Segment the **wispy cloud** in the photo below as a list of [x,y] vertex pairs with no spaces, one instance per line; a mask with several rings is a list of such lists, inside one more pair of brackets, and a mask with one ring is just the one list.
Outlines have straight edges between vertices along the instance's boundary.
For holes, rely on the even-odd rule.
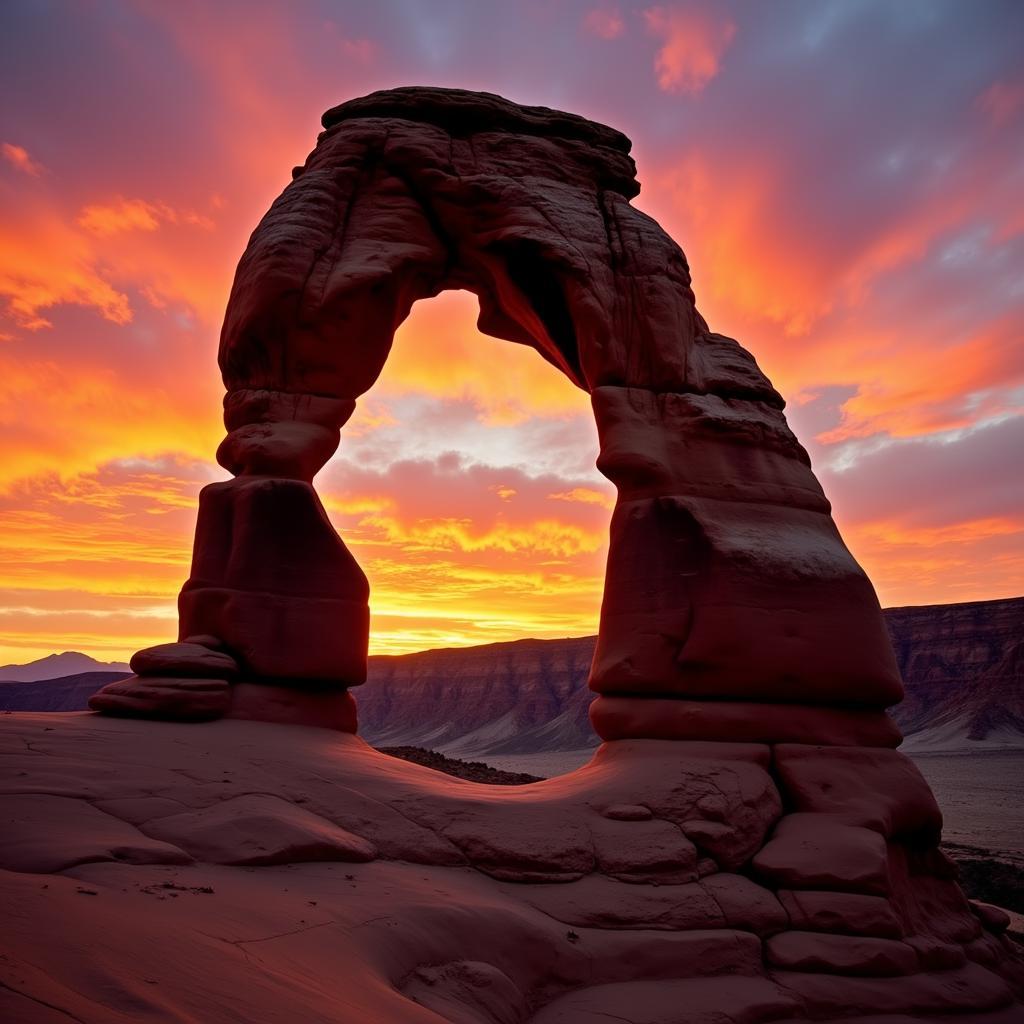
[[78,225],[94,235],[104,237],[128,231],[156,231],[162,223],[173,224],[185,224],[209,230],[215,225],[211,218],[193,211],[178,211],[163,203],[155,203],[140,199],[125,199],[120,197],[109,203],[86,205],[75,220]]
[[43,173],[44,169],[42,165],[31,158],[28,152],[24,147],[9,142],[5,142],[0,145],[0,151],[5,161],[18,170],[30,176],[37,177]]
[[657,6],[646,9],[643,14],[648,30],[664,41],[655,58],[655,69],[659,87],[666,92],[699,93],[719,73],[722,57],[732,42],[737,30],[736,22],[693,6]]
[[583,21],[584,30],[601,39],[610,40],[618,38],[623,32],[625,28],[625,23],[618,7],[596,7],[586,12]]
[[1001,128],[1013,122],[1024,109],[1024,79],[996,81],[978,97],[977,106],[993,126]]

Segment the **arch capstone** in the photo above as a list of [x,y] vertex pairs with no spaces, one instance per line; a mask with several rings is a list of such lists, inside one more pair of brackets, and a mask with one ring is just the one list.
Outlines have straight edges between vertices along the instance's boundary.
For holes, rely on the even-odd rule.
[[[968,904],[939,845],[942,818],[926,781],[896,747],[901,736],[884,709],[901,698],[900,680],[873,587],[843,543],[806,453],[786,424],[783,400],[738,342],[712,332],[697,310],[686,257],[656,222],[629,204],[639,191],[624,135],[576,116],[460,90],[409,88],[371,94],[327,111],[316,147],[257,227],[238,266],[220,339],[226,435],[216,456],[233,477],[202,490],[190,577],[181,591],[179,640],[136,653],[131,678],[107,686],[90,704],[108,714],[191,721],[236,717],[357,731],[352,689],[365,681],[369,621],[367,580],[325,513],[311,481],[339,445],[340,432],[387,360],[394,332],[416,301],[455,287],[479,296],[481,332],[531,347],[590,395],[600,440],[599,468],[617,487],[598,640],[590,678],[593,726],[604,741],[590,764],[568,775],[501,793],[390,765],[353,735],[342,736],[324,771],[341,773],[323,813],[357,831],[363,857],[477,870],[500,886],[512,922],[531,912],[585,932],[588,980],[551,979],[552,938],[536,931],[537,964],[518,962],[509,985],[540,1020],[596,1020],[647,1003],[669,1020],[695,996],[694,972],[717,975],[713,1007],[734,998],[736,1020],[932,1019],[933,1013],[1001,1024],[1019,1010],[1024,977],[997,908]],[[527,1021],[527,1010],[484,1010],[464,985],[433,987],[409,997],[447,1020]],[[487,924],[471,934],[464,953],[475,961],[497,932],[489,903]],[[395,821],[422,829],[415,843],[398,842]],[[662,933],[682,944],[664,961],[655,949]],[[411,945],[399,976],[411,977],[420,955]],[[236,722],[211,726],[229,747]]]

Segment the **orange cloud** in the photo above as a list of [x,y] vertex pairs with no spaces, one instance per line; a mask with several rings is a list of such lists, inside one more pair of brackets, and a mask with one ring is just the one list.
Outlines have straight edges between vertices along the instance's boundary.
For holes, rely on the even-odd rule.
[[155,231],[159,227],[158,208],[152,204],[140,199],[128,200],[120,199],[116,203],[108,205],[93,205],[85,207],[77,219],[79,225],[94,234],[102,237],[129,230]]
[[573,525],[553,520],[535,520],[520,526],[499,523],[482,530],[479,523],[467,518],[442,520],[418,521],[408,526],[396,519],[380,516],[367,516],[362,521],[362,525],[376,531],[381,539],[392,545],[425,551],[456,551],[470,553],[489,551],[560,557],[594,552],[600,549],[605,539],[603,533],[591,533]]
[[809,224],[793,215],[799,201],[791,192],[791,169],[762,152],[714,155],[695,147],[684,152],[657,177],[658,204],[672,204],[660,217],[685,244],[693,259],[698,302],[717,306],[729,316],[773,321],[791,336],[805,335],[837,308],[859,307],[869,299],[871,287],[881,276],[920,260],[943,234],[965,222],[981,203],[977,189],[978,174],[955,190],[921,196],[874,231],[841,239],[832,236],[826,223]]
[[644,17],[649,31],[665,41],[655,57],[655,69],[659,86],[663,91],[697,94],[718,74],[722,57],[734,38],[736,31],[736,24],[728,19],[719,19],[694,7],[667,7],[659,6],[644,10]]
[[114,285],[95,265],[91,250],[81,237],[51,213],[36,209],[30,220],[8,217],[0,226],[0,295],[7,301],[7,312],[19,327],[35,331],[52,325],[43,312],[62,303],[92,308],[108,321],[122,325],[131,322],[133,314],[128,296]]
[[585,489],[547,475],[533,479],[520,469],[467,464],[455,456],[442,456],[434,461],[400,462],[380,471],[341,461],[320,484],[324,502],[343,538],[367,573],[372,589],[372,649],[381,652],[421,649],[428,645],[478,643],[527,635],[562,636],[594,632],[599,612],[608,529],[608,509],[592,502],[559,500],[559,493]]
[[191,211],[179,212],[163,203],[151,203],[141,199],[127,200],[119,197],[114,203],[89,205],[84,208],[77,219],[77,224],[97,236],[105,237],[122,232],[135,230],[154,231],[164,222],[174,224],[183,223],[212,230],[214,223],[210,218]]
[[39,176],[44,170],[43,166],[32,159],[25,148],[15,144],[4,142],[0,147],[0,152],[5,160],[18,170],[31,176]]
[[[61,215],[59,195],[14,196],[3,204],[4,216],[0,223],[0,297],[6,300],[6,312],[18,327],[34,331],[53,326],[48,311],[65,304],[92,309],[105,320],[123,327],[136,317],[128,289],[135,287],[158,309],[173,304],[193,309],[213,328],[220,316],[231,275],[231,263],[222,253],[236,244],[233,237],[210,244],[214,221],[193,210],[180,210],[138,199],[86,205],[73,225]],[[174,226],[174,234],[150,239],[160,224]]]
[[575,487],[568,491],[549,494],[548,498],[552,500],[575,502],[597,505],[610,509],[615,506],[615,496],[609,492],[602,492],[595,489],[584,487]]
[[[804,334],[833,307],[834,293],[828,283],[834,257],[823,259],[824,239],[803,234],[786,217],[785,193],[787,186],[784,171],[760,154],[755,160],[716,159],[693,148],[668,165],[657,178],[655,189],[660,204],[672,203],[660,220],[683,242],[693,260],[698,303],[714,305],[729,313],[766,319],[782,326],[788,335]],[[699,257],[692,249],[699,245]]]
[[24,661],[53,651],[55,645],[84,650],[100,658],[122,658],[136,648],[173,638],[176,618],[175,598],[187,571],[198,488],[212,476],[211,470],[186,460],[167,459],[149,464],[111,464],[98,471],[62,479],[50,473],[22,480],[0,496],[0,661]]
[[[911,294],[905,300],[879,299],[880,291],[940,273],[949,240],[969,228],[976,232],[977,258],[994,253],[1011,237],[1000,213],[1012,203],[1012,178],[993,154],[981,153],[943,188],[920,189],[906,203],[881,211],[866,209],[861,222],[838,231],[829,222],[809,220],[789,184],[793,172],[775,155],[747,151],[739,142],[728,154],[691,147],[655,175],[654,215],[685,245],[692,263],[698,304],[714,327],[741,339],[784,394],[793,397],[825,385],[858,385],[843,407],[842,421],[819,436],[825,444],[887,431],[898,436],[957,428],[1016,408],[1008,391],[1024,378],[1019,342],[1019,314],[990,307],[969,318],[949,314],[957,307],[952,298]],[[943,287],[959,286],[950,262]]]
[[872,580],[884,606],[983,600],[1020,595],[1020,580],[1024,577],[1024,518],[996,517],[950,524],[930,529],[898,519],[884,519],[861,523],[848,523],[838,514],[839,524],[847,543]]
[[374,397],[415,392],[475,402],[484,414],[483,423],[493,426],[515,424],[536,416],[568,416],[590,408],[587,395],[537,353],[508,342],[481,335],[474,327],[479,305],[475,296],[466,291],[448,291],[430,300],[417,303],[398,331],[381,386],[372,392]]
[[205,376],[185,395],[175,394],[171,379],[161,381],[159,367],[134,366],[129,362],[102,367],[90,363],[88,351],[58,359],[43,351],[27,354],[17,341],[0,348],[0,428],[5,435],[4,458],[0,467],[0,493],[22,479],[48,472],[65,479],[92,471],[110,460],[129,457],[155,457],[174,447],[194,458],[209,458],[222,434],[216,377]]
[[604,40],[611,40],[620,36],[624,30],[624,21],[618,8],[601,7],[589,10],[584,17],[583,24],[586,31]]
[[831,444],[881,433],[897,438],[962,429],[990,415],[1024,412],[1022,404],[1010,405],[998,386],[1024,381],[1024,368],[1007,360],[1007,344],[1016,340],[999,332],[984,332],[942,351],[929,347],[907,347],[896,360],[881,353],[862,361],[850,359],[851,369],[858,363],[863,378],[856,393],[843,404],[841,424],[817,436],[820,443]]

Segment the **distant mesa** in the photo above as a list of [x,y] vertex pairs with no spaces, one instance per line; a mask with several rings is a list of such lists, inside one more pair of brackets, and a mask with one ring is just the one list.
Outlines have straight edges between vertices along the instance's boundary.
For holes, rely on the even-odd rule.
[[[1024,972],[1000,909],[968,903],[939,844],[943,819],[926,781],[897,747],[901,732],[886,710],[903,697],[899,668],[873,587],[842,541],[807,454],[786,423],[783,400],[740,343],[712,331],[697,309],[685,254],[655,221],[629,203],[639,190],[626,136],[580,117],[464,90],[412,88],[378,92],[329,110],[315,148],[252,234],[236,272],[219,345],[226,433],[216,455],[233,479],[206,486],[200,498],[191,573],[179,596],[179,637],[133,657],[133,675],[104,687],[89,702],[105,715],[4,715],[10,778],[0,845],[0,882],[19,909],[5,920],[14,1014],[81,1019],[303,1020],[549,1024],[932,1020],[1004,1024],[1021,1019]],[[602,742],[587,765],[559,778],[513,787],[477,784],[379,754],[358,737],[354,689],[366,680],[370,586],[328,518],[312,484],[359,399],[375,382],[411,304],[455,287],[477,294],[482,332],[531,347],[590,396],[601,447],[597,466],[617,487],[599,629],[589,667],[590,724]],[[409,714],[397,686],[381,728]],[[452,688],[438,685],[436,707],[458,715]]]

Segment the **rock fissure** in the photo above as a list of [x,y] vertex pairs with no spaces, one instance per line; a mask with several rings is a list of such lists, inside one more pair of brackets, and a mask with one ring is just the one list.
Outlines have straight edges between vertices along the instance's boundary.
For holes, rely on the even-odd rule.
[[58,1013],[78,1024],[87,1024],[84,1020],[62,1007],[54,1003],[42,999],[26,991],[8,983],[0,979],[0,988],[7,990],[24,999]]

